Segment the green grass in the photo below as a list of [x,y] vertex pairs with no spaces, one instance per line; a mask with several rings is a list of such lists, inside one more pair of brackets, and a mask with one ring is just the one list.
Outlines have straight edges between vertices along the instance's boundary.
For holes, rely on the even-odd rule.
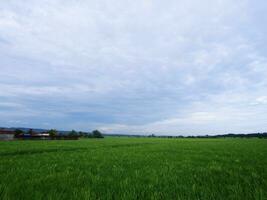
[[86,139],[75,141],[20,141],[0,142],[0,199],[46,199],[155,199],[243,199],[267,199],[267,140],[263,139],[170,139],[148,138],[111,138],[99,139]]

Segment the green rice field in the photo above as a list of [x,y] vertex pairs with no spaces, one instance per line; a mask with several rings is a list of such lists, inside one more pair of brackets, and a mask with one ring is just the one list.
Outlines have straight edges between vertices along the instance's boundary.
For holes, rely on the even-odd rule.
[[0,141],[0,200],[39,199],[115,199],[167,199],[211,199],[232,200],[261,199],[267,199],[267,139],[177,139],[110,137],[104,139],[82,139],[74,141]]

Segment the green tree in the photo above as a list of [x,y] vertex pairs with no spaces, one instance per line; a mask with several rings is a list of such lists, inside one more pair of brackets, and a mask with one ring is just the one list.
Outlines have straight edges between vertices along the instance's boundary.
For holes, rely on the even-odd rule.
[[49,136],[51,137],[55,137],[57,134],[57,130],[56,129],[52,129],[48,131]]
[[95,138],[104,138],[101,132],[97,130],[95,130],[92,132],[92,136]]
[[23,130],[17,129],[13,132],[15,132],[15,135],[16,137],[21,135],[25,132],[21,131]]
[[29,133],[27,134],[34,135],[34,133],[33,129],[29,129],[28,132]]
[[79,134],[74,130],[71,131],[71,133],[70,131],[68,135],[71,136],[77,136]]

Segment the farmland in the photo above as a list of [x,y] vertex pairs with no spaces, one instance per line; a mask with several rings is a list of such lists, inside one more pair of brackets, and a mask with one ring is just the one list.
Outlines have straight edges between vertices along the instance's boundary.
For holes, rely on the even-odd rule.
[[267,139],[177,139],[108,137],[104,139],[83,139],[75,141],[20,141],[0,142],[0,199],[125,199],[256,199],[267,199]]

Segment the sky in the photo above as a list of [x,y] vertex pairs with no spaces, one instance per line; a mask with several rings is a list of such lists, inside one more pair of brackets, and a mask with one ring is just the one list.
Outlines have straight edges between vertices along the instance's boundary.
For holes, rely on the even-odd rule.
[[106,133],[136,134],[191,135],[260,132],[267,132],[267,0],[261,0],[168,0],[164,1],[158,0],[31,0],[0,0],[0,126],[13,127],[55,128],[59,130],[76,130],[87,131],[98,129]]

